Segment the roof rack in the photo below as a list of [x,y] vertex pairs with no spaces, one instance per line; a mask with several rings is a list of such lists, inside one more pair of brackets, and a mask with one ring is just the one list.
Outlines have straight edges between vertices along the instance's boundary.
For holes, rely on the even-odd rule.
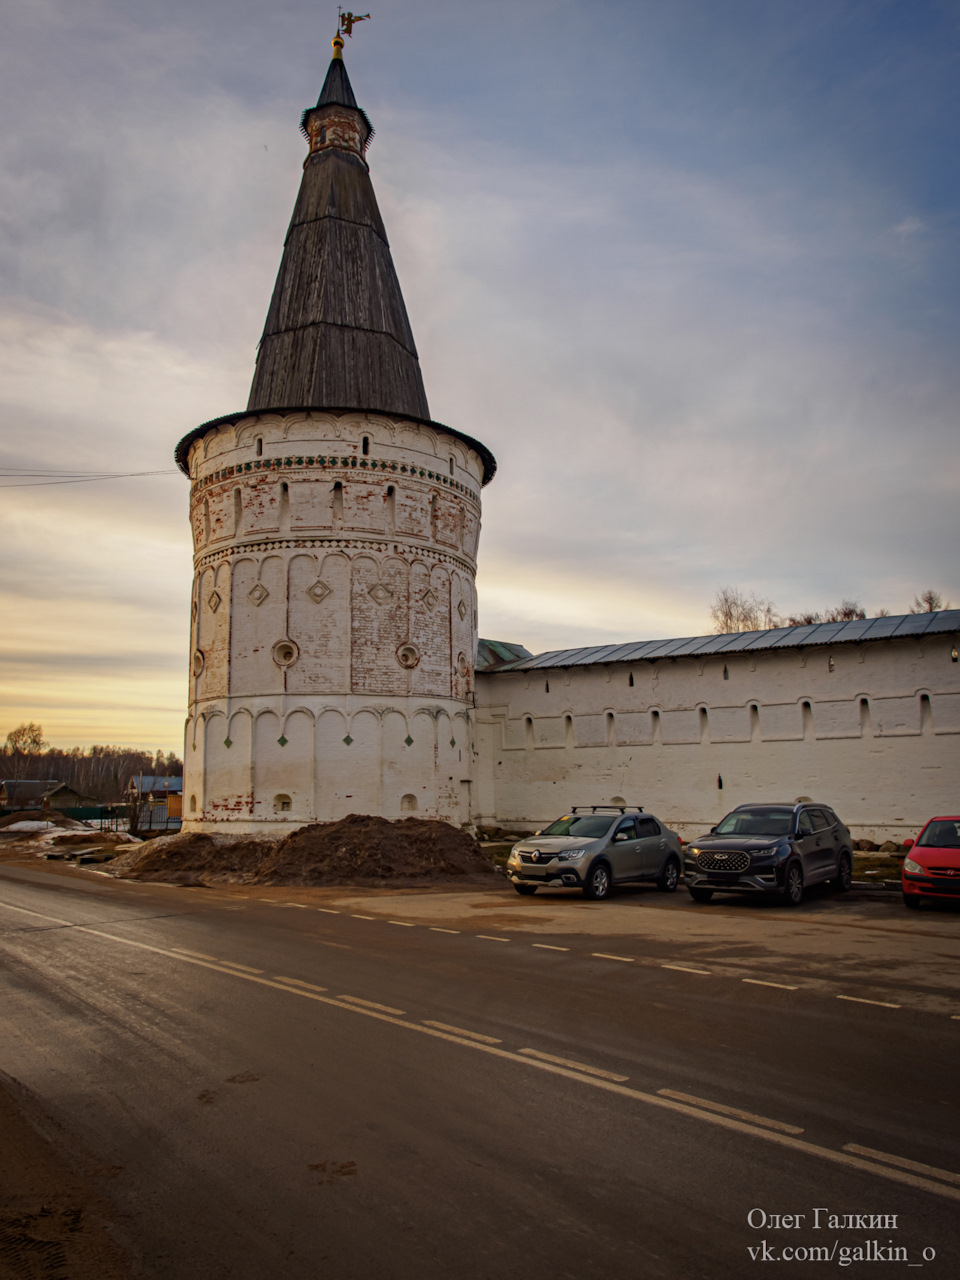
[[624,813],[628,811],[637,812],[644,812],[643,807],[638,805],[604,805],[595,805],[573,806],[570,811],[572,814],[588,812],[608,811]]

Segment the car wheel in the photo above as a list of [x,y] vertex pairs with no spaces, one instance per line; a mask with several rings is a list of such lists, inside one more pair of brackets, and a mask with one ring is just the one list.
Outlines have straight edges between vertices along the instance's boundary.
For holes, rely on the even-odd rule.
[[676,858],[669,857],[657,881],[657,888],[662,892],[671,893],[676,891],[680,875],[680,867]]
[[522,896],[532,896],[536,891],[537,886],[526,884],[514,884],[515,891]]
[[839,892],[847,892],[852,886],[852,863],[850,854],[844,851],[840,854],[837,874],[832,881],[832,887]]
[[903,898],[904,906],[913,910],[919,910],[921,906],[921,901],[919,897],[913,895],[903,894]]
[[609,898],[612,888],[611,874],[608,864],[604,862],[597,862],[590,871],[583,888],[584,896],[591,900],[600,901]]
[[786,906],[799,906],[803,897],[803,876],[801,867],[796,861],[787,866],[784,884],[781,891],[782,900]]
[[707,903],[712,900],[714,891],[710,889],[690,887],[688,891],[694,902],[701,903]]

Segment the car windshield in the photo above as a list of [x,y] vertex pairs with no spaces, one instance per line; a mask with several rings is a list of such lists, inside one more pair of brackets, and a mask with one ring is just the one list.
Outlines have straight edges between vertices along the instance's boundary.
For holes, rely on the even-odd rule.
[[929,823],[916,842],[917,846],[937,848],[960,848],[960,820],[941,820]]
[[604,835],[610,826],[613,819],[609,816],[576,814],[563,817],[541,830],[539,834],[546,836],[571,836],[588,839],[598,838]]
[[735,810],[724,817],[714,830],[717,835],[779,836],[791,834],[793,821],[793,811],[788,809],[778,809],[763,807]]

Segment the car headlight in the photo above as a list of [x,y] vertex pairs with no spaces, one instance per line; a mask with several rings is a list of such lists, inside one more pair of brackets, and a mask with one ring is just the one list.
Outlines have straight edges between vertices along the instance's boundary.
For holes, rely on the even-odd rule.
[[904,858],[903,869],[909,873],[918,874],[925,874],[925,868],[909,857]]
[[557,855],[558,862],[567,862],[581,859],[586,853],[586,849],[584,849],[562,852]]
[[691,856],[695,858],[699,856],[700,850],[697,846],[691,845],[686,847],[685,852]]

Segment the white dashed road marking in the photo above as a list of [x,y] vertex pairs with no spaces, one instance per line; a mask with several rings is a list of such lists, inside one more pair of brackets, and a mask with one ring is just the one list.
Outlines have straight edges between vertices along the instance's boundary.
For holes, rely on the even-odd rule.
[[619,1082],[627,1081],[629,1077],[611,1072],[575,1061],[552,1055],[530,1048],[522,1048],[518,1053],[549,1063],[565,1067],[610,1081]]
[[764,1117],[739,1109],[684,1093],[667,1089],[662,1089],[657,1092],[663,1096],[713,1111],[782,1132],[797,1135],[803,1132],[802,1128]]
[[508,938],[488,935],[475,935],[477,939],[496,941],[505,943],[512,940]]
[[662,963],[660,968],[681,971],[706,976],[710,976],[710,971],[690,967],[676,964]]
[[843,1150],[884,1162],[918,1173],[938,1178],[956,1185],[960,1185],[960,1174],[886,1153],[856,1144],[845,1144]]
[[285,977],[277,975],[276,978],[277,981],[294,985],[306,988],[312,991],[325,992],[329,989],[306,981],[294,978]]
[[799,986],[748,978],[744,978],[740,980],[745,983],[788,990],[798,990]]
[[376,918],[367,915],[353,914],[352,918],[371,921]]
[[881,1007],[897,1009],[901,1007],[899,1004],[863,998],[840,994],[835,997],[840,1000],[861,1003]]
[[437,927],[430,927],[430,931],[443,933],[448,934],[458,934],[462,931],[456,930]]
[[470,1038],[481,1043],[493,1045],[503,1043],[500,1039],[488,1036],[441,1022],[428,1020],[424,1020],[424,1025]]
[[363,1007],[364,1008],[396,1016],[404,1016],[405,1011],[373,1002],[354,996],[341,994],[337,998]]
[[331,914],[340,914],[340,912],[336,910],[319,907],[315,909],[320,912]]
[[387,923],[388,923],[402,927],[417,927],[415,923],[411,922],[394,920],[388,920]]
[[570,948],[548,944],[538,944],[531,944],[533,948],[545,949],[561,952],[569,952]]
[[593,958],[601,958],[628,963],[633,963],[635,958],[603,953],[592,953]]
[[260,974],[264,972],[264,970],[245,965],[234,961],[221,959],[218,963],[229,965],[230,967],[254,974]]

